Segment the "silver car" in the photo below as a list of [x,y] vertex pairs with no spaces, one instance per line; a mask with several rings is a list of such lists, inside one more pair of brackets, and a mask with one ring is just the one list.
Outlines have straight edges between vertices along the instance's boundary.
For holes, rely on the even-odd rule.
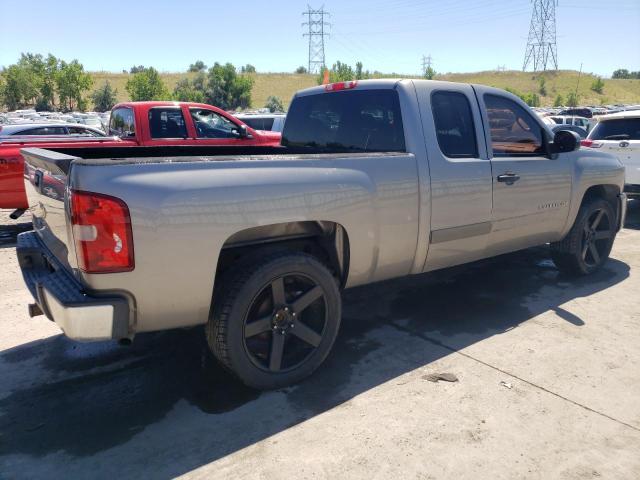
[[63,123],[24,123],[22,124],[12,124],[0,126],[0,140],[10,139],[17,136],[77,136],[100,137],[107,136],[102,130],[84,125]]

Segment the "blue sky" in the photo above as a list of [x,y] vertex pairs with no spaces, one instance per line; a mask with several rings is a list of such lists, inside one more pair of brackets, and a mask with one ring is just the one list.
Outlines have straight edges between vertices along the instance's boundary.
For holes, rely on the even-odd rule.
[[[120,71],[138,64],[155,67],[162,71],[183,71],[197,58],[209,65],[216,61],[255,65],[259,71],[291,71],[307,62],[307,45],[301,25],[307,2],[288,0],[259,1],[181,0],[112,0],[102,1],[0,0],[0,66],[14,63],[22,52],[51,53],[66,60],[77,58],[90,70]],[[521,69],[532,10],[531,0],[418,0],[324,0],[325,9],[331,13],[331,35],[326,44],[327,64],[340,60],[351,64],[362,60],[366,69],[410,74],[419,73],[422,54],[431,54],[437,72],[465,72],[494,69],[500,64],[509,69]],[[609,76],[617,67],[640,70],[640,0],[559,0],[557,11],[559,68],[577,70],[582,62],[584,71]],[[323,4],[320,0],[310,5],[317,8]]]

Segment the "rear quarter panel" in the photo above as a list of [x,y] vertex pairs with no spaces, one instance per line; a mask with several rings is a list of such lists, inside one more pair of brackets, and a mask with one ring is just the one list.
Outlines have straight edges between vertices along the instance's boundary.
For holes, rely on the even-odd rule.
[[418,231],[418,176],[415,156],[408,154],[392,155],[352,156],[297,160],[272,159],[267,160],[211,161],[192,163],[149,163],[101,166],[73,165],[70,178],[72,188],[112,195],[123,199],[129,207],[132,219],[136,267],[133,272],[107,275],[82,275],[82,280],[91,290],[128,291],[136,300],[136,331],[150,331],[205,323],[208,318],[218,257],[226,240],[237,232],[253,227],[297,221],[330,221],[342,225],[348,234],[350,245],[350,267],[347,287],[410,273],[413,265]]

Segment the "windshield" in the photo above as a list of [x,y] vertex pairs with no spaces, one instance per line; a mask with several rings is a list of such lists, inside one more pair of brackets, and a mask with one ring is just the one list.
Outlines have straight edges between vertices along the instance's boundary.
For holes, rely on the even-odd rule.
[[608,120],[599,122],[594,128],[589,138],[593,140],[640,140],[640,118],[620,118],[622,119]]

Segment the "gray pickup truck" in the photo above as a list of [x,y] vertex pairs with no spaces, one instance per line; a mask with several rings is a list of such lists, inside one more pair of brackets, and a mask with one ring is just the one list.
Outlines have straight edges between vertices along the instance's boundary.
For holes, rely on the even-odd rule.
[[128,150],[88,148],[80,151],[25,149],[25,180],[35,231],[19,235],[17,252],[25,281],[37,302],[30,305],[31,315],[46,314],[72,339],[131,341],[136,333],[203,325],[213,354],[246,385],[266,389],[288,385],[310,375],[330,353],[341,322],[341,289],[383,280],[440,269],[538,245],[550,244],[550,255],[559,269],[575,274],[590,274],[606,261],[625,216],[624,167],[615,157],[581,147],[574,132],[560,131],[554,135],[522,101],[507,92],[482,86],[418,80],[373,80],[320,86],[296,93],[289,110],[280,148],[205,150],[169,147]]

